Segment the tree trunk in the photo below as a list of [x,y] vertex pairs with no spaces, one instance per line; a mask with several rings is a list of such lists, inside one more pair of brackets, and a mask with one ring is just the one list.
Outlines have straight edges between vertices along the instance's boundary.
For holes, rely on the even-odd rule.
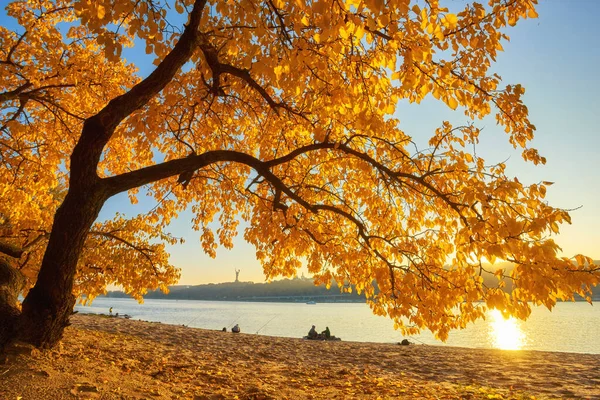
[[25,284],[25,279],[21,272],[13,267],[7,262],[0,258],[0,354],[4,349],[17,334],[17,325],[20,312],[19,308],[17,307],[18,297]]
[[95,179],[91,178],[82,185],[71,186],[63,203],[56,212],[52,230],[36,283],[23,302],[22,312],[19,323],[18,338],[37,347],[46,348],[52,347],[61,339],[65,327],[69,325],[69,318],[76,300],[72,293],[73,284],[78,260],[88,233],[107,197],[99,184],[99,179],[94,175]]
[[[59,341],[69,320],[75,301],[72,291],[76,268],[87,234],[98,215],[104,203],[110,196],[136,186],[117,185],[111,189],[109,179],[103,180],[98,177],[97,170],[103,150],[117,127],[124,119],[143,106],[166,86],[196,50],[200,33],[199,27],[207,0],[196,0],[183,33],[172,50],[151,74],[125,93],[113,99],[97,114],[87,119],[83,125],[82,133],[71,155],[69,189],[65,198],[55,215],[54,222],[37,280],[35,285],[24,300],[18,326],[18,338],[37,347],[52,347]],[[185,172],[180,169],[177,173]],[[172,176],[168,174],[162,177]]]

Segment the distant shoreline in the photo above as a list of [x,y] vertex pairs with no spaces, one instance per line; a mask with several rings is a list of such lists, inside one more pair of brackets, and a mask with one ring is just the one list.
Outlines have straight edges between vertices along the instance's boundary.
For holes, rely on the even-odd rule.
[[[261,303],[293,303],[301,304],[313,301],[318,304],[319,303],[346,303],[350,304],[361,303],[365,303],[365,299],[347,300],[326,299],[318,298],[311,301],[309,297],[308,300],[290,300],[280,299],[275,297],[266,299],[238,298],[185,298],[165,296],[163,297],[150,297],[144,296],[144,300],[170,300],[209,301],[250,302]],[[100,295],[96,298],[125,299],[130,299],[135,300],[130,296],[124,293],[121,295]]]
[[[165,294],[158,290],[148,292],[143,298],[150,299],[170,299],[189,300],[222,301],[267,302],[277,302],[300,303],[312,302],[331,303],[358,303],[367,301],[364,294],[357,294],[355,289],[351,288],[351,293],[342,293],[334,284],[330,290],[324,285],[315,285],[311,279],[297,278],[293,279],[284,279],[267,283],[241,282],[227,282],[216,284],[190,285],[179,285],[169,287],[169,294]],[[121,291],[110,291],[105,297],[113,298],[131,297]]]
[[[159,300],[178,300],[201,301],[218,301],[241,302],[272,303],[296,303],[300,304],[313,301],[317,303],[347,303],[351,304],[360,303],[365,303],[366,299],[356,299],[352,300],[348,299],[339,300],[337,299],[317,298],[311,301],[312,297],[307,297],[307,300],[286,300],[274,297],[258,299],[246,298],[192,298],[174,297],[167,295],[160,297],[156,297],[144,296],[144,299]],[[102,295],[97,296],[97,298],[111,298],[118,299],[122,298],[135,300],[130,296],[123,292],[114,292],[113,290],[112,294]],[[596,302],[600,303],[600,297],[592,297],[592,302],[596,303]],[[586,300],[582,298],[577,298],[572,302],[586,302]],[[572,301],[562,301],[558,300],[558,303],[569,303]]]

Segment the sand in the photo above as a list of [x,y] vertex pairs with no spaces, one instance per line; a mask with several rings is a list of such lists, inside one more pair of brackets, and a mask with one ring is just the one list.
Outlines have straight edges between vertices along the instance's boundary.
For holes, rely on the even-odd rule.
[[420,398],[443,399],[532,399],[559,398],[600,399],[600,355],[525,351],[509,351],[444,347],[439,346],[315,341],[206,330],[131,320],[76,314],[61,343],[55,349],[42,351],[19,345],[12,349],[5,364],[0,365],[0,399],[24,400],[53,399],[375,399],[405,399]]

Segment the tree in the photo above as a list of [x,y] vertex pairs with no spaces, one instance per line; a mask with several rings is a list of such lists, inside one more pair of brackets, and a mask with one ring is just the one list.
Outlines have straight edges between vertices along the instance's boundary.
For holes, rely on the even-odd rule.
[[[521,85],[501,85],[501,79],[491,68],[508,28],[524,18],[536,17],[535,0],[491,0],[486,7],[475,2],[452,14],[437,1],[415,4],[405,0],[386,3],[378,0],[312,1],[107,0],[94,2],[49,0],[11,3],[7,8],[23,28],[17,33],[1,28],[2,193],[14,206],[2,210],[3,222],[18,234],[5,245],[28,247],[43,230],[43,254],[36,279],[20,310],[11,308],[17,330],[2,334],[4,343],[17,337],[38,346],[53,346],[60,338],[73,307],[76,276],[100,281],[89,286],[97,288],[122,275],[136,288],[159,285],[173,281],[177,272],[160,256],[163,273],[138,274],[140,268],[129,258],[107,257],[119,264],[120,272],[105,279],[105,262],[90,242],[101,229],[93,226],[106,199],[127,190],[133,202],[142,186],[159,201],[155,209],[131,222],[122,218],[117,224],[130,224],[122,231],[148,244],[183,208],[192,207],[204,250],[213,257],[217,243],[230,247],[240,219],[250,222],[243,237],[254,245],[268,277],[291,276],[304,261],[318,282],[349,283],[366,294],[374,313],[391,316],[407,334],[426,326],[443,339],[449,331],[483,316],[486,306],[524,318],[529,314],[528,300],[552,307],[558,299],[572,299],[575,292],[585,296],[600,278],[600,273],[588,257],[561,258],[552,236],[570,215],[543,202],[548,182],[526,185],[504,174],[505,164],[490,165],[468,149],[478,142],[479,130],[474,123],[455,127],[445,120],[431,136],[428,148],[412,151],[411,138],[393,115],[398,101],[418,102],[430,95],[475,121],[494,112],[512,145],[521,149],[524,160],[537,164],[546,162],[529,144],[535,129],[528,117]],[[123,47],[136,44],[154,56],[154,71],[141,80],[121,56]],[[516,265],[510,273],[499,269],[497,288],[482,284],[483,260],[507,259]],[[146,246],[115,234],[109,222],[102,236],[141,258],[152,259]],[[502,291],[504,275],[513,282],[510,295]],[[220,227],[214,232],[208,224],[218,217]]]
[[[4,27],[0,32],[3,51],[1,64],[2,80],[0,135],[1,158],[0,177],[0,253],[5,257],[0,260],[0,309],[0,325],[16,327],[15,318],[19,313],[16,295],[26,292],[36,280],[51,228],[53,215],[64,198],[68,184],[67,165],[83,120],[99,111],[107,100],[121,93],[124,88],[134,84],[133,68],[122,63],[107,64],[104,56],[98,52],[97,39],[91,38],[88,31],[76,26],[69,27],[68,32],[60,32],[60,24],[74,20],[72,6],[65,2],[53,3],[39,3],[32,7],[24,3],[13,3],[7,7],[7,13],[16,18],[22,29],[13,33]],[[119,282],[134,296],[140,298],[148,288],[165,287],[178,279],[179,271],[168,263],[168,255],[164,249],[164,243],[173,243],[176,239],[156,229],[156,224],[140,216],[126,220],[118,214],[113,220],[94,224],[87,238],[84,251],[80,256],[73,289],[74,295],[87,294],[89,299],[104,291],[108,283]],[[135,273],[125,271],[124,265],[136,265]]]

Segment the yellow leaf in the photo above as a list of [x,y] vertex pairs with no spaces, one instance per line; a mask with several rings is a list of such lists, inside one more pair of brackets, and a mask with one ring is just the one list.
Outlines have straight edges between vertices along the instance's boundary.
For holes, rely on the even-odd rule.
[[456,15],[451,13],[449,13],[444,16],[444,25],[451,29],[453,29],[456,27],[457,23],[458,20]]
[[528,17],[531,18],[537,18],[538,16],[538,14],[534,8],[530,8],[528,11]]
[[340,37],[341,35],[342,39],[346,39],[350,37],[351,32],[344,27],[346,26],[340,26],[339,29]]
[[458,101],[453,97],[448,97],[448,101],[447,102],[448,106],[454,110],[456,109],[458,105]]

